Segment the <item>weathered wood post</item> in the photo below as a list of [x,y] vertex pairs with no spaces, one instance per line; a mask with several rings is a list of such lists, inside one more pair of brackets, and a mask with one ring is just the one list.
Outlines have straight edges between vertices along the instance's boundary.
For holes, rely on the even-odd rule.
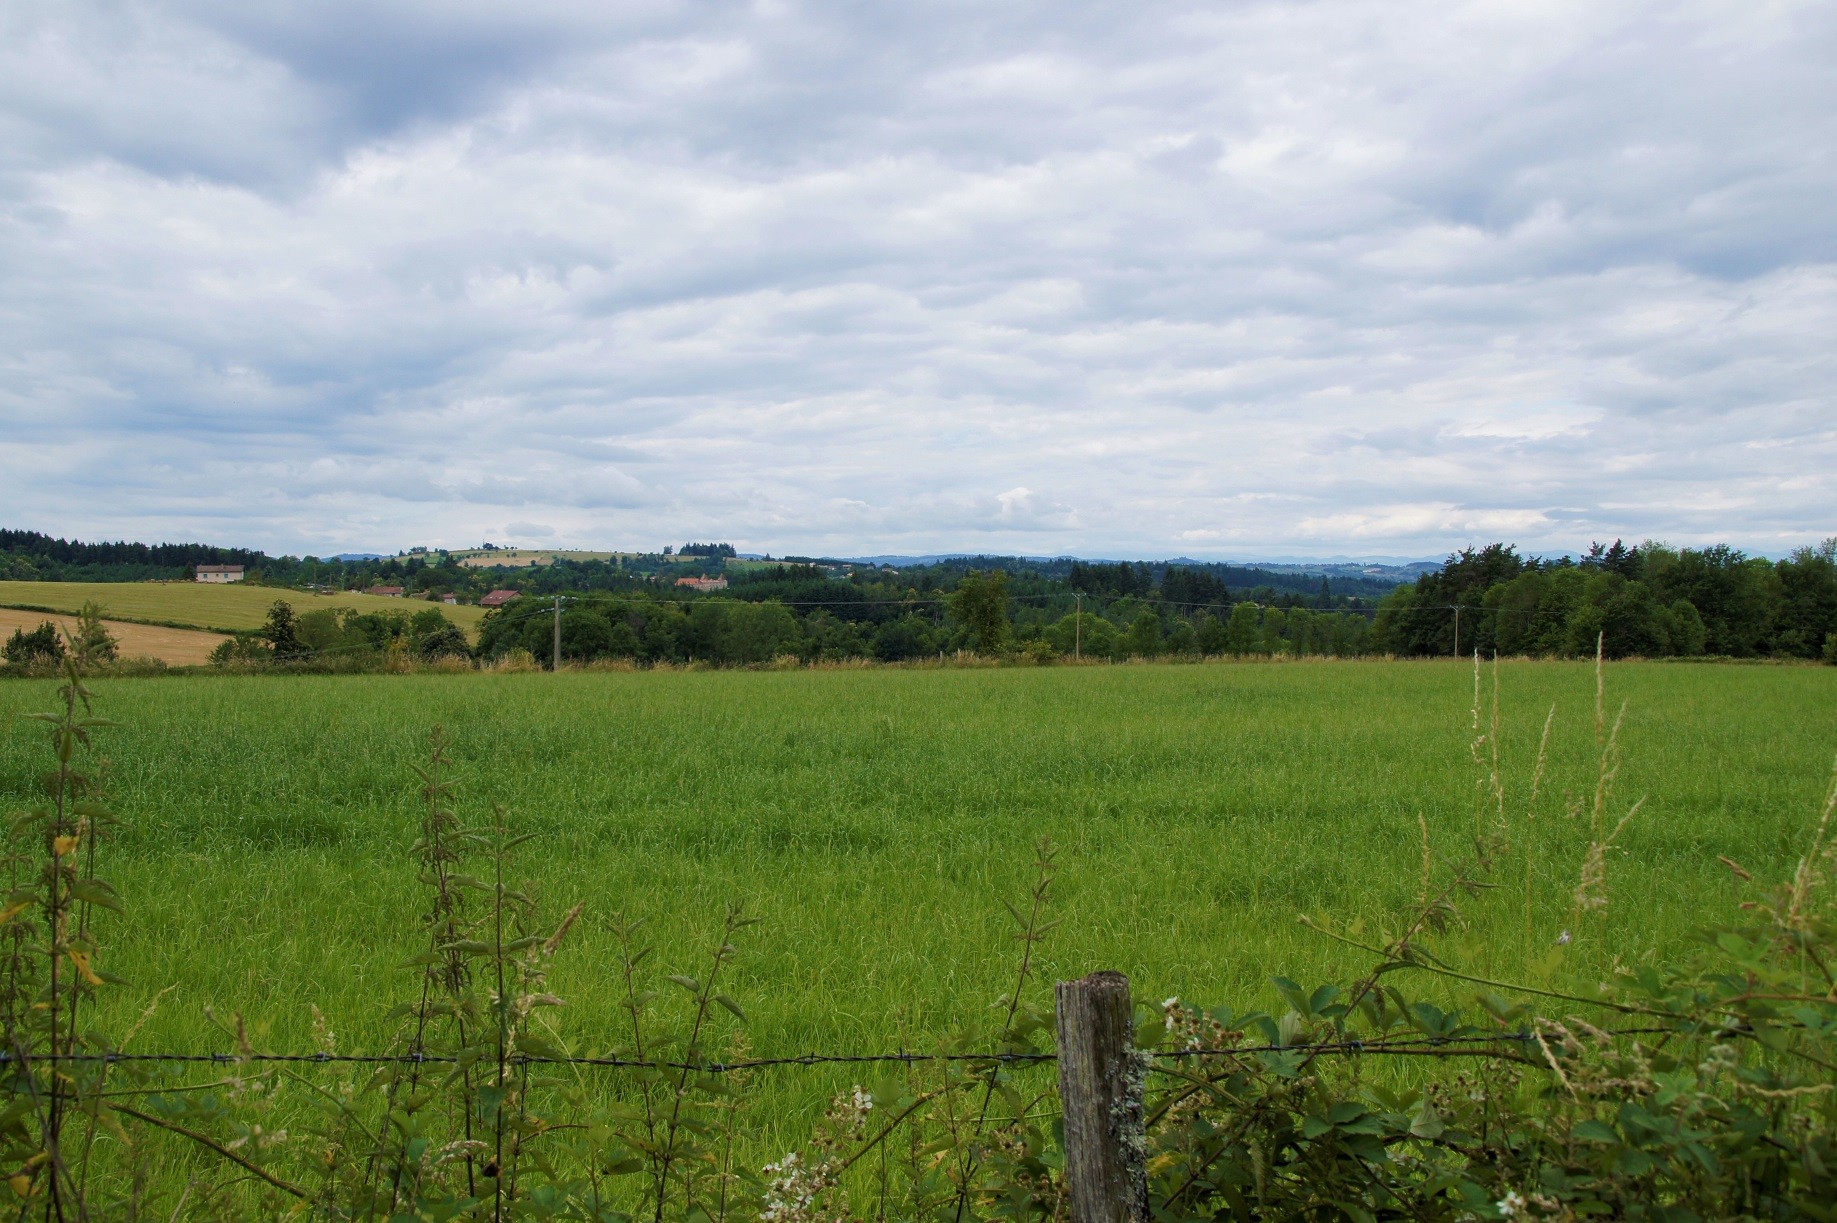
[[1056,1023],[1065,1148],[1065,1171],[1072,1223],[1146,1223],[1148,1213],[1143,1124],[1143,1062],[1134,1051],[1132,1008],[1127,977],[1117,971],[1098,971],[1079,980],[1056,984]]

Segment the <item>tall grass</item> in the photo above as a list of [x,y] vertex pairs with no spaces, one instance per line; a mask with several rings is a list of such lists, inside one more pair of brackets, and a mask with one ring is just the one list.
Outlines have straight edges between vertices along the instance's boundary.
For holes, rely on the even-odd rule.
[[[1472,841],[1476,726],[1469,665],[1346,664],[1204,667],[206,679],[97,683],[108,712],[123,725],[105,740],[115,808],[127,823],[110,868],[137,921],[110,931],[111,967],[131,982],[98,1004],[118,1028],[170,989],[138,1037],[142,1048],[199,1048],[221,1042],[201,1008],[246,1014],[251,1038],[272,1047],[311,1048],[315,1007],[345,1049],[380,1048],[392,1033],[375,999],[400,993],[418,895],[404,856],[420,818],[412,776],[430,724],[445,724],[457,782],[474,808],[504,803],[520,828],[544,834],[520,859],[534,895],[552,908],[587,901],[572,951],[551,970],[571,1034],[622,1032],[618,914],[645,918],[658,947],[712,950],[724,904],[740,899],[762,919],[725,972],[759,1050],[892,1049],[909,1033],[961,1027],[1009,988],[1014,959],[998,897],[1025,895],[1038,837],[1058,843],[1057,930],[1036,952],[1039,979],[1120,967],[1145,995],[1258,998],[1271,974],[1323,980],[1361,969],[1360,958],[1300,928],[1301,913],[1375,923],[1417,898],[1426,836],[1431,868]],[[1486,973],[1594,976],[1623,948],[1666,956],[1730,889],[1718,853],[1773,876],[1791,870],[1824,774],[1837,695],[1830,673],[1806,669],[1613,666],[1610,683],[1629,703],[1618,736],[1620,792],[1649,795],[1647,808],[1602,855],[1613,900],[1549,962],[1574,914],[1578,864],[1601,838],[1590,817],[1604,736],[1591,725],[1595,677],[1585,664],[1504,664],[1479,763],[1502,779],[1535,771],[1550,801],[1515,834],[1531,847],[1520,902],[1478,910],[1454,941]],[[755,1165],[801,1138],[846,1077],[812,1072],[760,1082],[755,1125],[738,1139]],[[0,790],[21,798],[40,768],[29,736],[18,732],[0,750]],[[0,708],[17,713],[46,706],[49,684],[0,686]]]

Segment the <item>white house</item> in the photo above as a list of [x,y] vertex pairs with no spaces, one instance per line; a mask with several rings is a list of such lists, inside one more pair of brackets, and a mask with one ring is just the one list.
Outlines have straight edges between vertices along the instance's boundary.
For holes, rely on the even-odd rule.
[[242,581],[246,573],[243,565],[197,565],[195,573],[195,581],[201,583],[225,583]]

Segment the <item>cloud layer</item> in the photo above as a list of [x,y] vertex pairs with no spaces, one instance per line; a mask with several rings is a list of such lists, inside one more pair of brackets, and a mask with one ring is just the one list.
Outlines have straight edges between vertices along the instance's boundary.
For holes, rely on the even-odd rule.
[[1772,552],[1837,531],[1837,10],[1823,4],[1113,4],[483,3],[21,3],[0,10],[0,470],[9,524],[90,536],[197,537],[305,552],[414,543],[536,542],[629,547],[712,537],[776,551],[1010,550],[1095,555],[1425,553],[1495,537],[1563,549],[1597,538],[1725,539]]

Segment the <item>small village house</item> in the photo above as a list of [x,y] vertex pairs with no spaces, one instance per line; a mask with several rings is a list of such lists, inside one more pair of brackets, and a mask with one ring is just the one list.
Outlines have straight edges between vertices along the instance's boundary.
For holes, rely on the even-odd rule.
[[393,598],[402,598],[405,592],[405,588],[398,586],[379,586],[368,587],[363,593],[373,596]]
[[729,586],[726,578],[694,577],[683,577],[676,579],[675,586],[693,589],[702,593],[724,590]]
[[202,564],[195,568],[195,581],[199,583],[226,583],[243,581],[245,576],[245,566],[236,564],[210,565]]
[[521,596],[518,591],[500,589],[491,591],[480,599],[480,606],[488,609],[501,607]]

